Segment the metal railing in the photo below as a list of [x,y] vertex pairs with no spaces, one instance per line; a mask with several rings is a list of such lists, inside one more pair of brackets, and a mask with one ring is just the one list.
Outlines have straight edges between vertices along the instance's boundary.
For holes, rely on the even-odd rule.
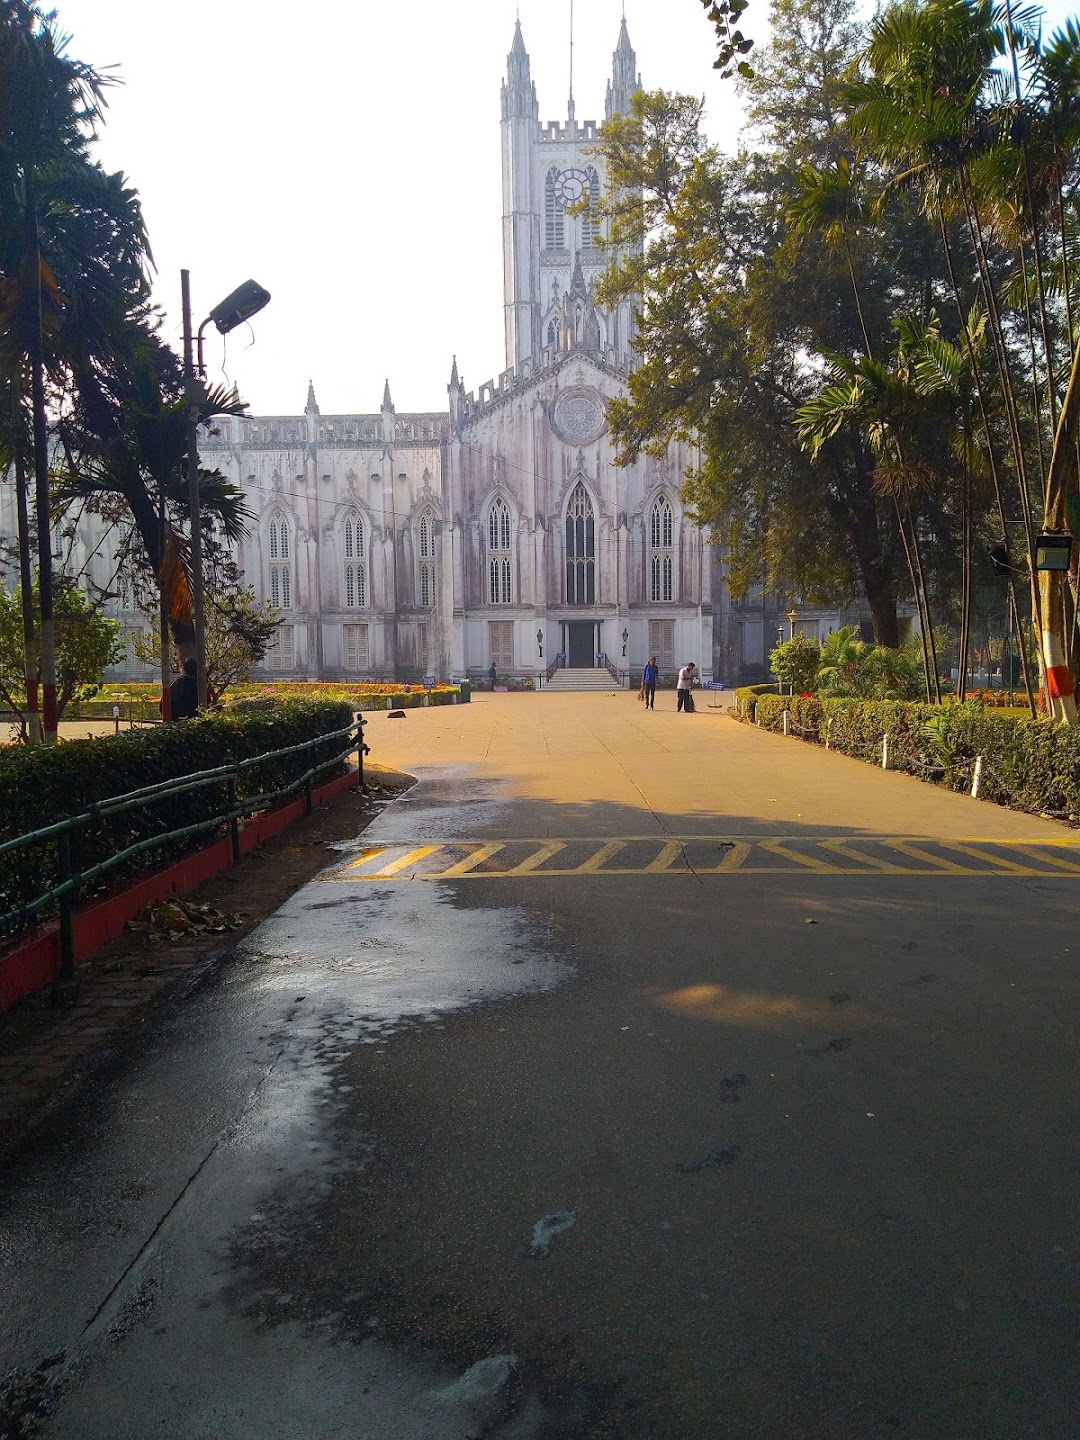
[[[203,833],[229,826],[233,865],[240,864],[240,821],[303,791],[307,815],[312,812],[315,777],[340,765],[355,751],[357,756],[358,786],[363,786],[364,756],[369,750],[362,737],[366,722],[359,716],[350,725],[303,742],[212,769],[182,776],[94,803],[84,811],[0,844],[0,860],[16,851],[36,845],[56,844],[58,882],[18,907],[0,915],[0,937],[20,932],[54,905],[58,909],[61,958],[60,982],[71,982],[74,973],[73,912],[80,891],[134,856]],[[81,871],[73,870],[71,844],[73,834],[105,819],[212,786],[225,786],[226,808],[197,822],[140,839]],[[282,787],[239,800],[236,781],[247,770],[321,747],[334,740],[342,742],[335,753],[313,763]]]

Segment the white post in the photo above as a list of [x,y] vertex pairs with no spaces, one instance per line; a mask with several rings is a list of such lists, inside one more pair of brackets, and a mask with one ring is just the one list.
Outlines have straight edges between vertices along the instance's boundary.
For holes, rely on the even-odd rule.
[[825,749],[829,751],[830,743],[829,734],[832,722],[832,718],[831,716],[826,719],[825,734]]
[[884,735],[882,743],[882,768],[888,770],[888,736]]
[[980,785],[983,763],[983,756],[977,755],[975,763],[971,788],[971,797],[977,799]]
[[783,734],[788,737],[789,731],[789,713],[787,709],[785,709],[782,716],[783,726]]

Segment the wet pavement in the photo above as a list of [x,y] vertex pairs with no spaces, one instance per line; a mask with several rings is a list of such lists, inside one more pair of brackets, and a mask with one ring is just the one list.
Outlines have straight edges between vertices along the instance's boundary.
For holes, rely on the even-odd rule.
[[1075,831],[958,797],[708,715],[642,714],[631,696],[501,696],[371,724],[374,756],[418,775],[418,784],[389,807],[191,991],[161,1007],[128,1046],[9,1160],[0,1197],[0,1344],[12,1433],[81,1437],[351,1437],[384,1440],[597,1436],[629,1440],[900,1436],[987,1440],[1077,1436],[1076,1048]]

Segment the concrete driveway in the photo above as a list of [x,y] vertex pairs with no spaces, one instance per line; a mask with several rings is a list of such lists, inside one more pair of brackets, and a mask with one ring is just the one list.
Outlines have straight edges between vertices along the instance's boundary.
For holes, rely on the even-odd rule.
[[214,981],[162,1013],[94,1095],[61,1113],[6,1177],[0,1215],[0,1338],[16,1384],[42,1401],[42,1434],[60,1436],[341,1436],[402,1440],[582,1436],[630,1440],[898,1436],[983,1440],[1077,1436],[1077,1118],[1076,833],[733,723],[720,712],[675,715],[673,694],[653,713],[620,694],[480,696],[470,705],[371,718],[373,756],[420,781],[254,934]]

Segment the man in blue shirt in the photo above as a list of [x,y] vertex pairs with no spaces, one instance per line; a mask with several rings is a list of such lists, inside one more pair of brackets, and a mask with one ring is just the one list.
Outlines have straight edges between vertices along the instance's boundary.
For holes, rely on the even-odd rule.
[[655,709],[655,695],[658,676],[658,666],[654,655],[645,666],[643,672],[643,686],[645,709]]

